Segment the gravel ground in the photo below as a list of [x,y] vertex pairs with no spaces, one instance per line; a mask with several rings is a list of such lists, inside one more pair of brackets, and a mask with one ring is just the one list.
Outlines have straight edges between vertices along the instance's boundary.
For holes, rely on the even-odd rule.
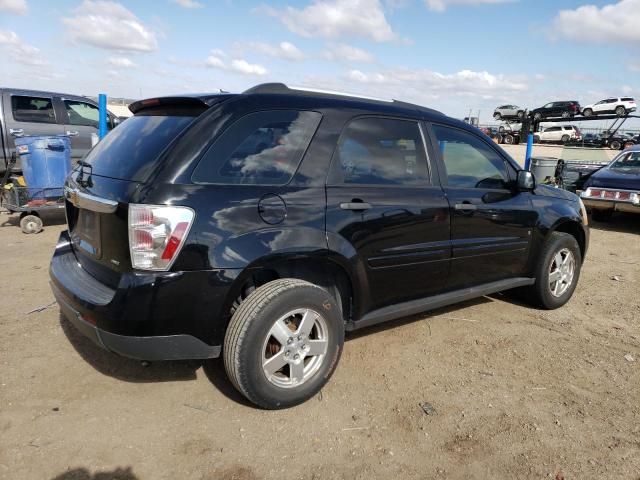
[[22,235],[13,217],[0,213],[0,234],[3,305],[0,317],[0,479],[110,480],[185,479],[209,480],[304,479],[390,479],[640,479],[640,295],[640,249],[638,216],[617,217],[612,223],[593,225],[590,250],[576,294],[568,306],[552,312],[529,308],[499,294],[424,315],[411,317],[349,336],[336,375],[319,395],[303,405],[286,411],[260,411],[246,404],[226,380],[221,362],[181,362],[144,365],[99,350],[61,318],[48,286],[47,264],[62,225],[50,225],[39,235]]

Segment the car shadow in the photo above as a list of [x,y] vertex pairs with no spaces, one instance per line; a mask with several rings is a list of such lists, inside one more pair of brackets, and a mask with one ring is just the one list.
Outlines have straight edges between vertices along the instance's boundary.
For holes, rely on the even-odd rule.
[[138,480],[139,477],[133,473],[131,467],[125,468],[117,468],[111,471],[99,471],[92,474],[87,468],[73,468],[53,477],[51,480]]
[[157,362],[151,363],[126,358],[104,350],[79,332],[61,313],[59,319],[62,330],[72,346],[81,357],[99,373],[121,380],[134,383],[169,382],[196,380],[196,370],[202,366],[202,361],[197,360]]
[[598,222],[590,218],[590,228],[599,230],[622,233],[640,234],[640,222],[638,222],[639,214],[616,212],[609,221],[603,222]]

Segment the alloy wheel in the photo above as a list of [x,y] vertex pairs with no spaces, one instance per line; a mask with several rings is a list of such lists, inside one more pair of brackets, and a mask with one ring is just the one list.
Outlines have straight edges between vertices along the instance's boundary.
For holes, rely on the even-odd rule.
[[574,279],[576,263],[573,253],[568,248],[564,248],[557,252],[552,261],[549,270],[549,288],[552,295],[556,297],[561,297],[571,286]]

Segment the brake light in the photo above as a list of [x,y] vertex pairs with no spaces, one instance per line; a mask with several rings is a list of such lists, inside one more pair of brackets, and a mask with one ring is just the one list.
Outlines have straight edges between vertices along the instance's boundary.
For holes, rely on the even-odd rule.
[[176,206],[163,206],[130,204],[128,215],[129,244],[132,267],[137,269],[148,270],[168,270],[177,257],[187,236],[195,215],[191,208]]

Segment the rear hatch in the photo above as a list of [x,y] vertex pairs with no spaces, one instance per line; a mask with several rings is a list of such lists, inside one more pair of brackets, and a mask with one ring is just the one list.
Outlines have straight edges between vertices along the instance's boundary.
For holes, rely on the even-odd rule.
[[173,141],[180,136],[209,105],[192,101],[173,98],[171,104],[154,99],[133,104],[131,108],[136,114],[111,131],[76,167],[68,178],[65,190],[67,219],[72,246],[77,259],[86,271],[104,283],[114,288],[118,285],[121,273],[131,271],[128,232],[128,204],[136,193],[159,165],[162,154]]

